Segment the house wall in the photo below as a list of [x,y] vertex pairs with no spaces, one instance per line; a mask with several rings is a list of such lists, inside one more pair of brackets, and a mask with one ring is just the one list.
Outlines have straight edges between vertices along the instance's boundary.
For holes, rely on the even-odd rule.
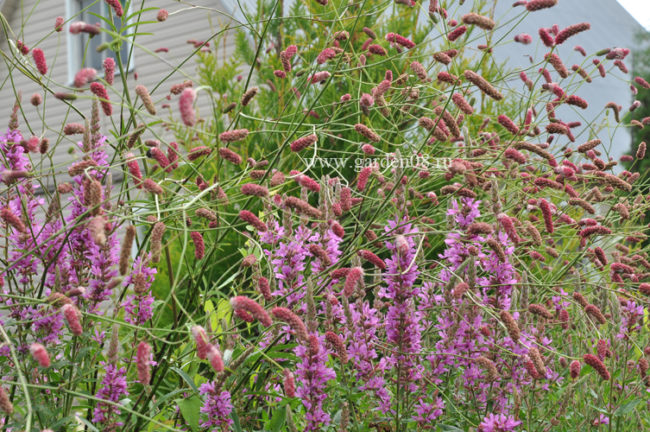
[[[35,170],[43,171],[51,167],[57,172],[64,172],[70,161],[81,156],[71,153],[80,136],[64,137],[61,132],[63,125],[72,122],[84,123],[84,117],[90,117],[90,91],[76,92],[80,98],[69,103],[55,99],[49,91],[44,92],[40,82],[53,92],[71,92],[68,68],[69,53],[67,23],[65,30],[58,33],[53,31],[55,17],[66,16],[66,0],[6,0],[2,10],[9,18],[11,42],[4,39],[1,43],[3,52],[15,54],[13,59],[0,61],[0,99],[4,102],[0,109],[3,116],[0,121],[7,121],[17,92],[21,92],[23,101],[20,121],[22,133],[48,137],[51,148],[57,143],[56,150],[50,157],[32,156]],[[193,52],[194,46],[187,43],[187,39],[206,40],[222,29],[231,20],[218,10],[227,10],[219,0],[192,0],[192,7],[172,0],[147,0],[144,7],[156,9],[143,13],[142,20],[151,22],[141,24],[138,33],[152,33],[137,36],[134,51],[134,69],[126,76],[131,100],[139,102],[133,90],[137,84],[142,84],[151,90],[159,115],[165,118],[167,111],[160,108],[163,103],[170,104],[175,118],[178,119],[178,96],[172,96],[170,100],[166,100],[171,85],[196,77],[196,65],[194,59],[190,59],[160,85],[158,90],[152,91],[167,75]],[[109,118],[103,117],[104,133],[129,117],[128,107],[121,104],[123,86],[120,77],[116,75],[114,87],[108,91],[113,105],[113,115]],[[47,76],[43,77],[36,71],[30,52],[25,58],[8,45],[17,39],[23,40],[31,49],[38,47],[44,51],[49,70]],[[218,55],[223,59],[233,54],[233,38],[231,34],[219,48]],[[36,109],[28,102],[34,93],[42,94],[46,102]],[[166,8],[171,14],[163,24],[156,21],[157,8]],[[31,71],[39,82],[35,82],[16,70],[17,63]],[[154,119],[141,109],[136,123],[149,123]],[[155,54],[154,50],[161,47],[168,48],[169,52]],[[164,135],[163,125],[153,127],[155,132]],[[57,181],[67,181],[67,174],[62,174],[63,178]],[[74,111],[71,106],[75,107],[79,112]],[[208,98],[202,98],[206,104]]]

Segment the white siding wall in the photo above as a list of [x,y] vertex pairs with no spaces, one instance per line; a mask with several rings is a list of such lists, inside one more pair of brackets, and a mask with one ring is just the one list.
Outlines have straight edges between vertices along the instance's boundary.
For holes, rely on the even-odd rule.
[[[134,53],[134,70],[126,76],[132,100],[136,99],[133,89],[141,83],[151,90],[193,51],[194,47],[185,41],[189,39],[206,40],[222,29],[229,20],[227,16],[216,11],[225,9],[219,0],[192,0],[193,7],[171,0],[147,0],[144,7],[165,8],[170,12],[169,18],[163,24],[156,21],[157,9],[143,13],[142,21],[154,21],[140,25],[137,32],[153,34],[138,36]],[[14,89],[21,92],[23,97],[23,112],[20,119],[21,129],[25,135],[31,133],[49,138],[51,145],[61,140],[52,160],[35,155],[34,160],[35,165],[42,162],[45,168],[51,163],[62,172],[73,157],[68,152],[79,138],[61,136],[62,125],[71,122],[83,123],[84,118],[70,108],[67,103],[57,100],[37,83],[24,76],[5,60],[0,62],[0,100],[4,101],[0,109],[0,122],[7,122],[15,96]],[[53,92],[71,92],[66,87],[69,83],[67,29],[59,33],[53,31],[55,17],[60,15],[67,18],[65,0],[11,0],[11,4],[5,4],[14,40],[21,39],[31,48],[39,47],[44,51],[49,69],[47,77],[42,77],[36,70],[30,53],[27,57],[18,56],[18,61],[22,61]],[[170,104],[178,120],[177,96],[172,96],[170,101],[166,100],[171,85],[197,76],[195,59],[190,59],[152,95],[160,115],[165,116],[165,111],[160,106],[164,103]],[[109,90],[109,95],[114,104],[112,118],[104,118],[104,132],[107,132],[112,123],[119,125],[121,115],[120,100],[122,92],[121,78],[116,75],[114,89]],[[79,94],[79,99],[70,103],[85,116],[90,116],[90,91]],[[225,45],[221,44],[218,53],[221,58],[231,55],[233,36],[229,35]],[[44,95],[45,103],[36,109],[29,102],[32,93]],[[152,54],[154,50],[161,47],[169,48],[169,53]],[[144,113],[136,122],[149,122],[153,119]],[[10,52],[5,40],[1,44],[4,52]],[[162,126],[157,126],[156,132],[163,134]],[[124,115],[128,117],[128,110],[125,106]],[[140,5],[140,1],[135,0],[134,5]],[[139,76],[136,82],[134,72]]]

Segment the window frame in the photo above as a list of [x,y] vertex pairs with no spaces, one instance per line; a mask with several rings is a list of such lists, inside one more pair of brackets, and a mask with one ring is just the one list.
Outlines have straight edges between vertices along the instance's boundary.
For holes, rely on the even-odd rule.
[[[82,61],[84,53],[84,45],[81,38],[77,35],[69,33],[69,25],[70,23],[81,19],[80,15],[84,9],[81,6],[83,0],[66,0],[66,14],[68,22],[66,26],[67,38],[67,48],[68,54],[67,58],[68,74],[68,82],[71,86],[76,75],[82,68]],[[133,44],[129,41],[127,41],[128,52],[131,52],[129,63],[126,69],[127,74],[131,72],[135,69],[135,51],[132,52]],[[94,2],[102,7],[102,12],[107,14],[109,6],[102,0],[97,0]],[[99,77],[103,76],[103,69],[96,70]],[[125,9],[125,15],[128,15],[130,7],[129,2],[124,2],[128,5],[129,9]],[[134,28],[129,28],[126,34],[132,34]],[[125,21],[125,25],[132,24],[132,19]],[[119,75],[120,73],[116,66],[115,75]],[[101,32],[99,36],[104,37],[105,33]]]

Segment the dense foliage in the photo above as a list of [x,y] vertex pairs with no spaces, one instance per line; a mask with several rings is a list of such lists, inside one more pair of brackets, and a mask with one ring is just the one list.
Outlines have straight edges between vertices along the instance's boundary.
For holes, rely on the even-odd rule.
[[[105,0],[112,10],[101,26],[57,19],[51,32],[110,33],[113,52],[102,73],[82,68],[69,91],[45,100],[75,106],[77,95],[93,97],[93,110],[61,128],[52,143],[72,138],[77,147],[66,169],[48,164],[58,147],[32,135],[19,98],[9,116],[9,127],[0,139],[2,286],[0,301],[0,403],[3,430],[180,431],[392,431],[423,430],[459,431],[644,430],[650,427],[647,318],[650,269],[643,218],[649,202],[642,193],[648,175],[621,170],[617,161],[602,160],[599,148],[609,134],[599,129],[573,136],[588,102],[574,94],[594,79],[627,79],[637,88],[650,88],[646,80],[625,75],[626,48],[584,54],[584,63],[567,69],[554,49],[590,25],[529,29],[536,36],[511,34],[508,23],[495,23],[489,1],[475,1],[471,13],[461,13],[453,1],[262,1],[228,29],[188,47],[188,60],[197,64],[194,80],[161,83],[151,90],[129,79],[118,46],[128,38],[137,45],[137,34],[120,34],[120,20],[157,21],[164,27],[176,14]],[[522,71],[495,62],[490,52],[497,43],[530,43],[533,39],[548,52]],[[12,43],[9,63],[38,80],[47,73],[47,53]],[[514,3],[522,15],[555,6],[557,0],[533,0]],[[224,59],[220,48],[233,40],[236,54]],[[111,118],[112,129],[102,130],[102,118]],[[646,156],[642,145],[633,158],[639,162]],[[44,104],[41,93],[31,96],[31,103]],[[495,40],[496,28],[508,36]]]

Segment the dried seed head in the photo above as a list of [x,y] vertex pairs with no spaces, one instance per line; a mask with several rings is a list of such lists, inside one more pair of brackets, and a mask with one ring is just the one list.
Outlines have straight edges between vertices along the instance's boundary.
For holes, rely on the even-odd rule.
[[146,87],[142,85],[138,85],[135,87],[135,91],[142,101],[146,109],[151,115],[155,115],[156,111],[155,106],[148,91]]
[[471,25],[475,25],[485,30],[492,30],[495,26],[495,22],[491,18],[473,13],[469,13],[462,16],[462,20],[464,24]]
[[506,327],[506,328],[511,339],[516,343],[519,341],[520,335],[520,330],[518,324],[509,312],[505,310],[501,310],[500,315],[501,319]]
[[573,360],[575,361],[572,361],[569,367],[570,372],[570,376],[572,379],[576,379],[579,375],[580,374],[581,366],[580,362],[577,360]]
[[584,307],[585,312],[589,315],[590,315],[600,324],[604,324],[606,323],[606,319],[598,307],[592,304],[589,304]]
[[152,262],[156,263],[160,261],[160,257],[162,249],[162,241],[166,228],[165,224],[161,221],[155,223],[152,229],[151,233],[150,244],[151,258]]
[[249,89],[242,95],[241,101],[241,105],[243,106],[247,106],[253,98],[257,95],[259,91],[259,87],[253,87]]
[[484,78],[475,72],[470,70],[465,70],[464,73],[465,78],[476,86],[484,93],[497,101],[503,99],[503,95]]
[[543,359],[541,355],[536,347],[529,348],[528,354],[535,368],[535,369],[542,378],[546,376],[547,370],[544,364]]
[[493,382],[497,380],[499,376],[495,363],[491,360],[483,356],[479,356],[479,357],[475,359],[476,363],[487,372],[485,379],[489,382]]
[[106,225],[106,220],[103,215],[99,215],[93,217],[88,224],[88,230],[94,243],[99,246],[103,246],[107,241],[105,229]]
[[13,404],[12,404],[8,394],[7,394],[5,390],[1,385],[0,388],[0,410],[2,410],[5,414],[10,415],[13,413],[14,409]]
[[151,179],[145,179],[142,183],[143,188],[147,191],[151,193],[159,195],[163,194],[164,191],[161,186],[159,186],[156,182]]
[[551,319],[552,317],[551,313],[544,306],[540,304],[530,304],[528,307],[528,311],[533,314],[540,316],[546,319]]

